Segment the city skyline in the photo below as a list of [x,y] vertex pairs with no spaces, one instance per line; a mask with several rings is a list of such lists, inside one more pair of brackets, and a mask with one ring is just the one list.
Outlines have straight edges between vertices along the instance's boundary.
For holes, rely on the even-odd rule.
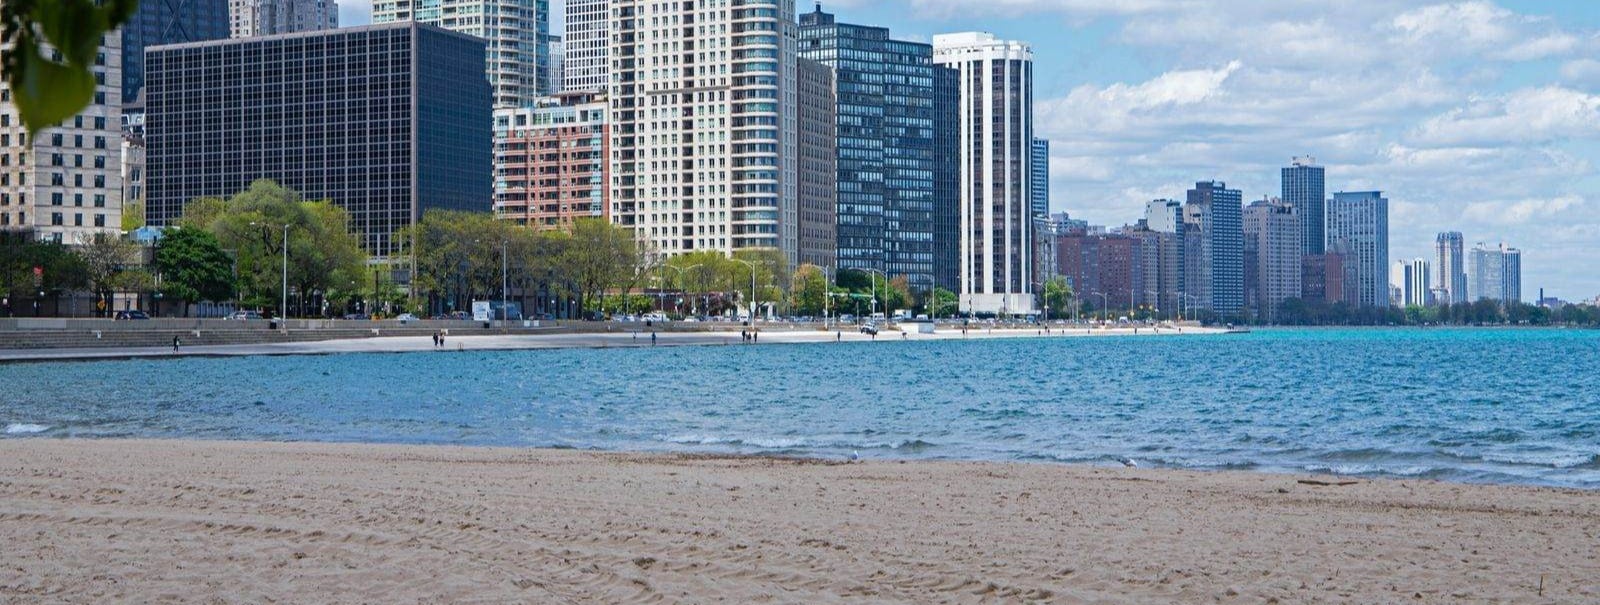
[[[1032,43],[1039,65],[1035,135],[1052,140],[1052,212],[1064,211],[1097,224],[1122,224],[1152,199],[1179,197],[1196,179],[1223,179],[1250,199],[1279,194],[1279,171],[1293,156],[1312,155],[1326,168],[1328,191],[1382,189],[1392,200],[1394,258],[1432,257],[1437,232],[1463,230],[1471,240],[1541,242],[1528,250],[1526,284],[1570,298],[1587,298],[1600,291],[1600,278],[1568,260],[1600,251],[1600,59],[1600,7],[1584,2],[1371,2],[1353,5],[1152,1],[1096,4],[1043,0],[989,3],[970,0],[834,0],[822,5],[845,21],[888,27],[905,39],[931,41],[933,34],[979,29]],[[341,1],[341,24],[362,23],[367,1]],[[552,2],[552,32],[560,32],[562,2]]]

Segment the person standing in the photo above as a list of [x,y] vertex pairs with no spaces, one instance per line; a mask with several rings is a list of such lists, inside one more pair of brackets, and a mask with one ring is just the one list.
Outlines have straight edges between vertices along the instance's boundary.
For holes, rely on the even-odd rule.
[[173,354],[180,353],[181,341],[179,336],[175,335],[172,340]]

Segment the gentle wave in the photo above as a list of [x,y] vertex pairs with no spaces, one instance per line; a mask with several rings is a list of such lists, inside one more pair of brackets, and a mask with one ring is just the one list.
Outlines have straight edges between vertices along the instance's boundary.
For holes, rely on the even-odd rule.
[[33,434],[48,431],[51,427],[47,425],[24,423],[12,423],[5,426],[4,434],[10,435]]
[[891,441],[857,441],[794,437],[767,437],[755,436],[739,437],[694,435],[665,436],[657,437],[661,441],[682,445],[728,446],[737,447],[741,446],[777,450],[829,449],[836,450],[845,449],[920,450],[935,447],[936,444],[918,439]]

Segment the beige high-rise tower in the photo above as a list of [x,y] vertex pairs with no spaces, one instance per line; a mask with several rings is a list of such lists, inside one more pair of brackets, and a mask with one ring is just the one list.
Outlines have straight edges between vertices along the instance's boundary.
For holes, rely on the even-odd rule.
[[553,41],[549,31],[549,0],[374,0],[372,22],[378,24],[399,21],[415,21],[482,38],[487,41],[488,53],[486,69],[494,94],[495,107],[531,107],[537,105],[541,96],[555,93],[560,84],[550,82],[550,48]]

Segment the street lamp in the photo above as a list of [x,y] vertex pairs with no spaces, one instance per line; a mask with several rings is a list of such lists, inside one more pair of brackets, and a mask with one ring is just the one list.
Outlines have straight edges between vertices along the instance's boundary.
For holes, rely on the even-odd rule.
[[[287,317],[286,313],[287,305],[287,272],[288,250],[288,235],[291,224],[283,224],[281,227],[283,231],[283,235],[282,250],[283,254],[282,265],[282,287],[279,318],[280,322],[284,322],[284,329],[288,329],[286,323]],[[263,223],[251,222],[250,225],[255,226],[277,226]]]
[[1102,314],[1102,324],[1105,324],[1107,319],[1108,296],[1107,294],[1099,292],[1090,292],[1091,296],[1100,296],[1102,299],[1101,316]]
[[1145,293],[1153,295],[1155,302],[1155,319],[1159,322],[1161,318],[1161,313],[1160,292],[1153,290],[1146,290]]
[[736,258],[729,259],[745,265],[750,268],[751,282],[751,299],[749,302],[749,325],[753,328],[755,324],[756,316],[756,268],[754,264],[748,261]]
[[[872,268],[861,268],[853,270],[868,272],[871,278],[872,295],[871,304],[871,316],[875,318],[876,312],[876,306],[878,302],[878,295],[876,287],[876,276],[881,275],[884,277],[887,286],[888,280],[887,275],[883,271]],[[887,303],[887,297],[885,296],[885,303]],[[887,308],[885,316],[887,317]]]

